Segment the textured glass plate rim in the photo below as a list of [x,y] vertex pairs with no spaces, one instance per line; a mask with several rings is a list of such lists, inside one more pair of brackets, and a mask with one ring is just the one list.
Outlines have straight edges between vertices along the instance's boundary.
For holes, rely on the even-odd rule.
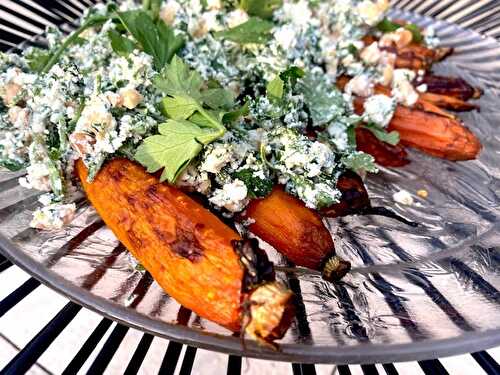
[[449,339],[425,340],[403,344],[360,344],[347,347],[335,346],[288,344],[280,345],[280,350],[276,351],[257,345],[254,341],[245,340],[245,348],[239,338],[207,333],[185,326],[152,319],[140,313],[109,301],[73,284],[28,256],[4,236],[0,234],[0,248],[8,259],[50,288],[62,294],[74,302],[122,324],[148,333],[200,348],[255,358],[291,362],[315,363],[357,364],[415,361],[443,357],[488,349],[500,345],[500,328],[478,333],[465,333],[461,336]]
[[[240,338],[210,333],[190,327],[157,320],[98,296],[76,285],[32,259],[17,246],[0,233],[0,250],[8,259],[47,286],[77,303],[106,317],[125,325],[151,334],[180,342],[189,345],[210,350],[256,358],[291,362],[314,363],[359,364],[412,361],[442,357],[483,350],[500,345],[500,328],[481,332],[468,332],[450,339],[431,339],[401,344],[384,344],[362,343],[346,347],[338,346],[290,344],[280,345],[280,350],[276,351],[258,345],[250,340],[245,340],[244,347]],[[398,10],[398,13],[410,16],[415,13]],[[454,24],[440,20],[432,21],[447,24]],[[497,230],[499,225],[495,225],[493,230]],[[431,18],[419,15],[422,19]]]

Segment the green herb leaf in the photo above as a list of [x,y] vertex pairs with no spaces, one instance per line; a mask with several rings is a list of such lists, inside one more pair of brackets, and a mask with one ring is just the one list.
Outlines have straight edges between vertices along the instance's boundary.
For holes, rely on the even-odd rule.
[[282,0],[240,0],[240,8],[246,11],[249,15],[259,17],[264,19],[268,19],[272,18],[274,12],[282,6],[283,2]]
[[378,168],[376,167],[374,158],[370,155],[363,152],[355,152],[345,156],[341,158],[341,162],[345,165],[345,167],[352,170],[356,172],[360,171],[373,172],[377,172]]
[[35,72],[41,72],[47,64],[52,55],[50,51],[36,48],[30,49],[30,53],[25,56],[28,65],[31,70]]
[[220,136],[216,132],[200,128],[191,122],[184,120],[169,120],[159,126],[159,135],[150,136],[139,146],[135,154],[135,159],[144,166],[146,167],[148,172],[153,173],[164,168],[160,180],[163,181],[167,180],[173,184],[179,175],[189,163],[192,159],[196,157],[202,149],[204,145],[209,143]]
[[393,22],[386,18],[380,22],[376,27],[380,31],[384,33],[394,32],[402,27],[411,32],[413,37],[413,41],[416,43],[421,43],[424,39],[420,29],[416,24],[409,23],[405,25],[401,25]]
[[223,116],[222,120],[223,124],[230,124],[235,122],[242,117],[248,115],[249,113],[249,102],[246,102],[244,105],[237,109],[233,111],[225,113]]
[[298,90],[303,94],[304,101],[308,108],[314,126],[321,126],[338,117],[343,115],[346,111],[346,104],[341,92],[327,81],[325,79],[325,75],[315,74],[307,74],[304,78],[297,83]]
[[261,198],[265,197],[271,193],[274,184],[272,179],[262,179],[253,175],[253,171],[249,169],[245,169],[234,173],[233,177],[240,179],[246,186],[248,190],[248,194],[250,198]]
[[126,37],[122,36],[118,31],[111,29],[108,31],[108,36],[110,40],[113,51],[117,54],[124,57],[128,57],[132,53],[135,48],[135,43]]
[[399,143],[400,139],[399,133],[396,131],[387,132],[385,129],[378,126],[372,123],[370,123],[363,125],[363,126],[372,132],[375,137],[382,141],[391,145],[396,145]]
[[394,32],[395,31],[400,28],[401,28],[401,25],[398,24],[393,22],[386,18],[385,17],[382,21],[377,24],[376,28],[380,31],[384,33]]
[[417,43],[421,43],[424,39],[420,29],[417,25],[413,24],[407,24],[404,26],[406,30],[410,31],[412,33],[413,41],[413,42]]
[[155,86],[166,94],[173,96],[180,95],[189,96],[198,99],[202,96],[200,92],[203,82],[201,75],[194,70],[190,70],[188,66],[181,59],[175,55],[170,64],[162,70],[163,71],[152,80]]
[[123,25],[127,30],[141,46],[146,53],[152,56],[155,67],[159,72],[169,61],[172,57],[183,45],[183,41],[180,37],[176,36],[172,30],[163,22],[155,24],[150,16],[146,12],[138,10],[131,10],[133,11],[117,12],[118,16]]
[[304,77],[305,76],[305,72],[301,68],[294,66],[292,66],[287,69],[281,73],[280,72],[279,76],[284,82],[288,82],[289,81],[293,84],[295,84],[296,80]]
[[259,18],[253,17],[246,22],[233,28],[215,33],[215,37],[229,40],[241,44],[247,44],[251,43],[258,44],[265,44],[271,37],[271,31],[274,25],[270,22]]
[[201,100],[209,107],[216,110],[220,110],[221,109],[226,110],[230,110],[234,107],[235,103],[235,99],[234,95],[231,91],[221,88],[212,88],[214,89],[209,89],[202,92]]
[[280,100],[282,99],[284,92],[284,82],[280,77],[278,74],[274,79],[269,82],[266,87],[267,92],[267,96],[271,98],[271,99]]
[[179,96],[181,95],[173,97],[167,97],[162,100],[163,108],[166,114],[175,120],[181,120],[189,118],[200,106],[198,102],[191,97],[187,96]]

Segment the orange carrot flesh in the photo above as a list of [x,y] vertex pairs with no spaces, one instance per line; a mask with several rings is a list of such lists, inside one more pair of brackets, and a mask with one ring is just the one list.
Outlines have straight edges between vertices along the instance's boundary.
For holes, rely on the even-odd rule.
[[414,147],[431,155],[455,161],[472,160],[477,157],[481,149],[481,144],[477,138],[473,133],[457,120],[448,118],[406,107],[398,106],[394,116],[388,127],[389,131],[395,130],[399,133],[401,143],[407,146]]
[[[164,290],[181,304],[199,315],[236,332],[242,329],[243,310],[242,304],[248,297],[244,287],[245,270],[234,247],[235,241],[241,241],[241,237],[205,208],[174,187],[159,182],[157,178],[149,174],[140,166],[126,159],[115,159],[105,165],[91,184],[87,180],[87,169],[81,161],[77,161],[76,170],[88,198],[107,225],[138,261],[145,267]],[[256,336],[275,338],[283,334],[290,323],[291,293],[282,290],[274,309],[277,314],[273,327],[266,326],[269,332],[250,332]],[[251,321],[251,326],[256,329],[260,321]]]

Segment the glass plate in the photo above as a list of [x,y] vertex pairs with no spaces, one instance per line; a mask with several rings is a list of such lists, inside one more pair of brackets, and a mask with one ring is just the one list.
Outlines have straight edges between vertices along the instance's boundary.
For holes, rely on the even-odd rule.
[[[500,129],[500,46],[495,40],[452,24],[401,11],[393,11],[393,17],[407,19],[424,26],[433,25],[444,44],[455,48],[454,55],[434,68],[437,73],[461,77],[486,91],[480,102],[481,112],[466,113],[461,116],[479,137],[485,148],[477,161],[453,163],[410,152],[412,163],[403,169],[383,169],[379,175],[370,176],[366,181],[375,205],[392,206],[398,213],[422,224],[415,230],[397,222],[373,217],[352,217],[328,222],[335,239],[338,252],[353,263],[353,270],[340,285],[333,285],[323,281],[318,275],[305,272],[278,273],[278,277],[289,284],[298,297],[297,319],[281,343],[279,352],[248,342],[244,343],[230,332],[189,312],[164,293],[148,274],[135,269],[135,263],[83,198],[78,204],[78,215],[73,224],[59,232],[44,232],[28,228],[31,213],[37,205],[37,193],[17,186],[19,174],[0,172],[0,247],[7,257],[37,278],[77,302],[106,316],[138,329],[202,348],[254,357],[298,362],[369,363],[418,360],[480,350],[500,344],[500,236],[498,231],[500,223]],[[416,198],[416,204],[410,207],[395,204],[390,196],[402,188],[412,192],[425,188],[430,193],[427,199]],[[446,18],[446,1],[410,2],[413,8]],[[488,18],[480,17],[474,7],[464,20],[488,26]],[[264,244],[277,265],[286,266],[285,259]]]

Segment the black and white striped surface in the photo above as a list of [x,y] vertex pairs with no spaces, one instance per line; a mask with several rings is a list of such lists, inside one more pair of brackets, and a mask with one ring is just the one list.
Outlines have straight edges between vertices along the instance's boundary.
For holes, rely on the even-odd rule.
[[[481,114],[474,113],[464,116],[465,122],[473,125],[486,148],[479,161],[457,164],[442,162],[413,153],[414,164],[400,171],[383,171],[381,175],[370,179],[369,187],[377,203],[393,204],[386,198],[401,187],[414,191],[423,187],[430,191],[429,199],[411,210],[395,207],[401,214],[425,223],[423,231],[415,233],[391,222],[361,218],[351,218],[332,224],[339,251],[354,262],[355,270],[346,283],[332,287],[315,275],[279,274],[299,296],[299,317],[284,340],[283,351],[279,353],[264,350],[250,343],[243,349],[239,340],[212,323],[186,313],[155,284],[149,275],[135,270],[130,258],[91,209],[81,200],[77,222],[60,233],[42,233],[27,228],[30,212],[36,205],[36,194],[17,187],[15,175],[0,173],[0,233],[7,237],[0,240],[6,254],[38,277],[72,298],[110,317],[152,333],[208,348],[247,355],[277,360],[346,363],[367,363],[427,358],[482,349],[500,344],[499,208],[498,188],[500,176],[498,146],[500,139],[496,125],[499,121],[500,47],[494,38],[500,37],[500,2],[495,1],[399,1],[394,4],[400,8],[432,16],[441,21],[436,22],[401,11],[394,11],[395,17],[405,17],[424,25],[433,22],[444,43],[456,47],[456,53],[448,62],[437,67],[438,71],[464,77],[486,90]],[[0,0],[0,45],[2,49],[17,48],[24,40],[32,38],[49,25],[60,25],[66,31],[91,1],[20,1]],[[444,20],[480,31],[487,37],[469,32]],[[287,265],[276,253],[272,258],[283,266]],[[77,307],[68,307],[70,316]]]
[[0,256],[0,374],[17,374],[26,373],[35,375],[64,374],[190,374],[268,374],[369,375],[425,375],[446,375],[495,375],[500,373],[500,368],[495,360],[500,358],[500,348],[475,353],[419,362],[383,363],[364,365],[312,365],[269,361],[221,354],[168,341],[113,322],[73,303],[46,287]]

